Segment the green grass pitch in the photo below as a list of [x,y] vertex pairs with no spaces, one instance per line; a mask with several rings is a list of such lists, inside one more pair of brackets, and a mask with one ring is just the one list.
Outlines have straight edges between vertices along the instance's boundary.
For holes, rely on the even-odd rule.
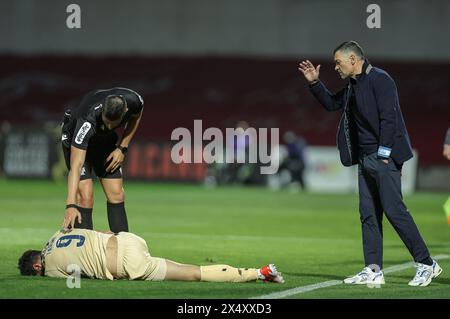
[[[0,180],[0,298],[236,298],[247,298],[331,280],[340,280],[360,270],[363,265],[361,235],[357,194],[342,195],[275,192],[262,188],[248,188],[232,187],[209,189],[193,185],[126,183],[126,206],[131,231],[146,239],[152,255],[192,264],[206,264],[217,263],[243,267],[255,267],[274,262],[285,277],[286,283],[282,285],[257,282],[238,284],[225,283],[183,282],[106,281],[82,279],[80,289],[68,289],[65,280],[48,278],[22,277],[18,274],[17,259],[25,249],[41,249],[53,232],[59,228],[63,217],[66,192],[66,184],[37,181],[16,181]],[[380,289],[339,285],[290,296],[289,298],[450,298],[450,259],[440,261],[444,272],[427,288],[414,288],[406,285],[416,271],[412,268],[386,275],[386,284]],[[450,254],[450,228],[441,207],[449,194],[417,193],[405,200],[433,255]],[[386,267],[411,261],[408,251],[385,218],[384,254]],[[94,228],[101,230],[107,230],[106,199],[97,184],[95,191]]]

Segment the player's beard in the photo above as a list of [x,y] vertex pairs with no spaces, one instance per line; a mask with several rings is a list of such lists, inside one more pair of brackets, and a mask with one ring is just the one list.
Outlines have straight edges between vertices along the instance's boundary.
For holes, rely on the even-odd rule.
[[[45,258],[43,254],[41,254],[41,267],[40,274],[38,275],[42,276],[45,276]],[[48,246],[48,243],[47,244]]]

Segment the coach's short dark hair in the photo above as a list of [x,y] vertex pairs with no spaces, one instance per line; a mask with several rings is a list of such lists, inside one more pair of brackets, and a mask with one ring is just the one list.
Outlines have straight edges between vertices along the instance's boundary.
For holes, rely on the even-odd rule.
[[19,259],[18,263],[18,267],[20,270],[21,275],[28,276],[33,276],[38,275],[36,271],[33,267],[33,265],[37,260],[41,253],[40,251],[34,250],[29,250],[25,252],[24,252],[22,256]]
[[334,49],[333,54],[334,54],[338,51],[340,51],[346,53],[352,52],[357,56],[362,59],[364,59],[365,58],[363,50],[359,44],[355,41],[346,41],[342,43],[339,46]]
[[110,95],[105,98],[104,108],[103,109],[103,113],[106,118],[111,121],[115,121],[121,119],[121,118],[124,114],[126,110],[126,105],[127,107],[126,100],[122,97],[124,96],[116,95]]

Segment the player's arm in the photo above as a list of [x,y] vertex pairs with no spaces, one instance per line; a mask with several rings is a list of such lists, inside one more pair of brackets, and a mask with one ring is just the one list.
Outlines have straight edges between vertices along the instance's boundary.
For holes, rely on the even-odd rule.
[[142,110],[140,113],[132,115],[130,119],[126,124],[123,136],[122,137],[121,142],[118,144],[122,147],[126,147],[127,149],[139,125],[143,112]]
[[326,110],[331,111],[335,111],[340,109],[344,106],[345,100],[345,88],[341,90],[335,94],[332,94],[319,79],[320,65],[314,67],[312,63],[308,60],[302,62],[298,64],[298,69],[303,75],[308,82],[310,90],[315,97]]
[[76,197],[80,180],[81,171],[85,160],[86,154],[86,150],[81,149],[71,146],[71,153],[70,166],[71,168],[68,175],[68,188],[66,204],[68,208],[66,208],[64,219],[62,227],[66,231],[74,227],[75,220],[77,217],[80,224],[82,221],[81,215],[75,207],[71,207],[72,205],[76,205]]
[[[132,115],[128,121],[125,125],[124,133],[118,145],[122,148],[128,148],[129,145],[139,125],[143,113],[142,109],[141,112],[137,114]],[[112,172],[121,166],[124,160],[125,155],[123,151],[118,148],[109,155],[106,161],[107,163],[111,161],[106,170],[108,172]]]
[[90,138],[95,134],[95,128],[90,122],[83,119],[77,120],[77,126],[75,130],[76,134],[73,138],[71,148],[70,169],[68,179],[68,187],[66,205],[71,205],[66,208],[63,224],[63,229],[67,231],[74,226],[75,220],[77,217],[80,224],[82,221],[81,215],[75,207],[69,207],[76,205],[76,200],[80,179],[81,172],[86,156],[86,150],[87,150]]

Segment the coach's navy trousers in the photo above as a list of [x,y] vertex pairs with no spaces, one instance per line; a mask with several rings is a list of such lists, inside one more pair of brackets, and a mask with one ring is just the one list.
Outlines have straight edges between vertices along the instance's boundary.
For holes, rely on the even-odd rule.
[[383,211],[416,262],[422,261],[430,256],[428,249],[412,217],[404,204],[401,189],[401,167],[399,167],[389,157],[389,163],[387,164],[377,157],[377,152],[360,158],[358,170],[359,197],[360,203],[360,217],[362,225],[362,230],[364,257],[366,266],[373,265],[378,265],[382,270],[383,266],[383,236],[382,225]]

